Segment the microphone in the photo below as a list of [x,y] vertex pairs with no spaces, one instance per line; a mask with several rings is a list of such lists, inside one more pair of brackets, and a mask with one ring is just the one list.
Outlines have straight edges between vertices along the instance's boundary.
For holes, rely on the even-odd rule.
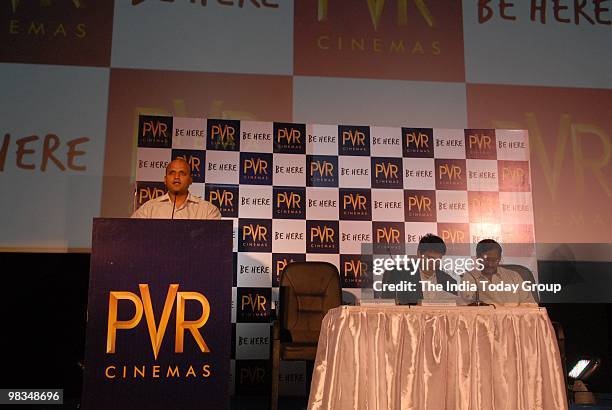
[[[477,306],[488,306],[491,305],[482,301],[481,301],[479,293],[480,292],[480,288],[479,283],[476,278],[473,274],[470,274],[476,283],[476,293],[475,300],[472,304],[472,305]],[[494,309],[495,308],[495,304],[493,304]]]
[[175,192],[174,197],[173,206],[171,219],[173,219],[175,210],[176,203],[177,197],[176,193]]

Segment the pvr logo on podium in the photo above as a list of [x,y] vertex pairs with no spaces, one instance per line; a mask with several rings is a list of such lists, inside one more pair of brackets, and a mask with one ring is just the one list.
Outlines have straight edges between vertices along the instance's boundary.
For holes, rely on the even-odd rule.
[[338,125],[338,144],[339,142],[338,151],[339,155],[368,156],[370,155],[370,129],[366,126],[356,126]]
[[[199,330],[208,320],[210,313],[210,306],[206,297],[200,293],[194,292],[178,292],[179,284],[170,284],[158,327],[155,320],[148,284],[139,284],[140,297],[134,293],[126,291],[110,291],[109,300],[107,339],[106,353],[115,353],[117,331],[134,329],[140,322],[144,311],[154,356],[157,359],[164,336],[175,301],[177,306],[176,315],[175,353],[182,353],[184,349],[184,330],[189,330],[201,351],[205,353],[210,351]],[[199,319],[192,321],[185,321],[185,306],[187,300],[194,300],[201,304],[203,313]],[[135,308],[134,318],[124,321],[118,320],[118,307],[120,299],[132,302]]]
[[433,129],[429,128],[402,128],[402,134],[403,156],[406,157],[433,158],[434,154],[433,145]]
[[171,148],[172,144],[173,117],[140,115],[139,119],[138,138],[138,147],[163,148]]
[[227,120],[207,119],[207,144],[206,148],[210,150],[235,151],[239,151],[240,121],[234,120]]
[[275,122],[273,125],[274,140],[273,153],[305,154],[306,138],[306,128],[305,124],[281,123]]
[[[203,354],[211,351],[204,339],[200,330],[207,322],[210,316],[211,310],[208,300],[203,294],[191,291],[179,292],[179,284],[173,284],[169,286],[159,322],[156,321],[148,284],[139,284],[140,296],[132,292],[126,291],[110,291],[109,296],[106,347],[106,354],[116,354],[118,332],[124,332],[135,328],[139,325],[144,314],[154,359],[157,360],[170,319],[171,312],[176,303],[174,353],[179,354],[184,352],[185,332],[189,331],[199,349]],[[162,378],[199,377],[208,378],[212,373],[211,364],[196,365],[190,364],[161,366],[156,364],[148,366],[144,364],[140,365],[130,365],[113,364],[105,367],[104,374],[107,379],[148,378]],[[185,320],[187,301],[198,302],[203,312],[197,320]],[[119,320],[120,301],[132,302],[134,313],[133,317],[127,320]]]

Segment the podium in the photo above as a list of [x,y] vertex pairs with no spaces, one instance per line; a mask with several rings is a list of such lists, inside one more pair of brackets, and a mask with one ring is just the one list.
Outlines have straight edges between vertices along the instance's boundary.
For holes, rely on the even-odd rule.
[[82,404],[84,409],[162,409],[229,408],[231,323],[232,253],[232,221],[112,219],[94,218],[89,291],[84,380]]

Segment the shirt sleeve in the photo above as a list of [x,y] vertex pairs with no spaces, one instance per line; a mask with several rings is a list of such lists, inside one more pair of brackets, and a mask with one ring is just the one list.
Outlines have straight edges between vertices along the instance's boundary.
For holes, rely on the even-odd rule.
[[220,210],[213,204],[209,202],[208,203],[208,207],[207,218],[205,219],[214,220],[221,220],[221,215],[222,217]]
[[517,281],[515,282],[520,284],[518,291],[518,302],[519,304],[526,303],[536,303],[536,302],[533,296],[532,292],[523,289],[522,286],[524,282],[523,277],[522,279],[521,275],[516,272],[512,271],[513,275],[515,275],[516,280]]
[[146,219],[150,218],[150,206],[149,201],[139,207],[131,216],[131,218],[140,219]]

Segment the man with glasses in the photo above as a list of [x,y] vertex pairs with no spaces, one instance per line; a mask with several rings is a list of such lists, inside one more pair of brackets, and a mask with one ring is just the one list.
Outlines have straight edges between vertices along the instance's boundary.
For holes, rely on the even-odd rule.
[[[477,244],[476,249],[476,257],[482,260],[483,270],[473,270],[464,274],[462,281],[475,285],[477,290],[473,291],[472,290],[461,292],[461,296],[466,300],[470,302],[483,302],[484,304],[501,305],[515,305],[536,302],[531,292],[523,289],[522,286],[524,280],[519,273],[503,267],[499,266],[502,254],[502,249],[499,243],[492,239],[484,239]],[[503,290],[492,290],[490,285],[494,286]]]

